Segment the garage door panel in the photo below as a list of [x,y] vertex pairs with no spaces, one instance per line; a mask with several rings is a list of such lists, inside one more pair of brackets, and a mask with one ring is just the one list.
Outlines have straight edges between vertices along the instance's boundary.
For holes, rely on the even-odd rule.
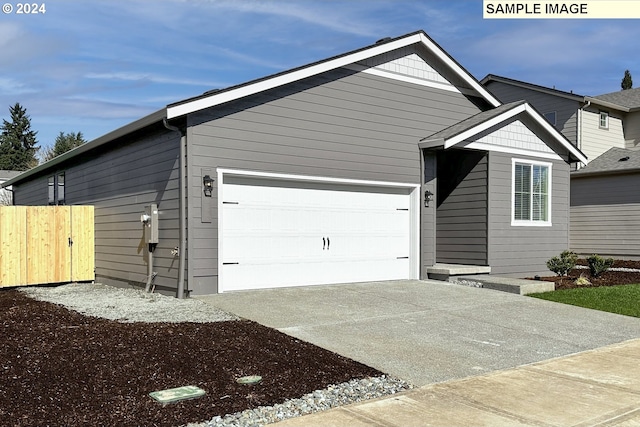
[[317,183],[269,182],[244,178],[239,181],[235,179],[224,180],[222,214],[222,291],[259,288],[408,278],[410,274],[410,197],[407,190],[362,187]]

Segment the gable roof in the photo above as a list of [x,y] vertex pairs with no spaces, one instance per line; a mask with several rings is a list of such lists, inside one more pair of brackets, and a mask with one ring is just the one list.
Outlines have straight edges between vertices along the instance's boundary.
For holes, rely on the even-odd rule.
[[571,173],[572,177],[577,177],[597,175],[614,174],[634,172],[640,171],[640,150],[636,149],[615,148],[615,147],[608,150],[596,158],[589,164],[583,168]]
[[287,71],[220,90],[207,92],[203,95],[167,105],[167,118],[171,119],[267,90],[342,67],[401,48],[412,45],[421,45],[443,62],[447,67],[490,104],[495,107],[502,104],[467,71],[424,32],[420,30],[400,37],[384,39],[379,41],[373,45]]
[[492,82],[498,82],[531,90],[565,98],[579,102],[583,102],[584,96],[568,92],[531,83],[491,74],[487,74],[480,82],[484,86],[486,86]]
[[361,61],[405,47],[413,45],[421,46],[438,59],[454,76],[490,105],[495,107],[502,104],[465,69],[424,32],[420,30],[400,37],[383,39],[372,45],[324,60],[224,89],[206,92],[202,95],[167,105],[166,107],[83,145],[25,172],[1,185],[6,186],[53,167],[74,157],[128,134],[167,120],[179,118],[191,113],[284,85]]
[[484,86],[488,87],[493,82],[498,82],[539,92],[567,99],[586,104],[594,104],[613,109],[625,112],[630,112],[640,110],[640,89],[632,89],[595,96],[584,96],[551,88],[492,74],[489,74],[479,82]]
[[471,117],[432,135],[422,139],[419,144],[420,148],[434,148],[441,147],[445,149],[452,148],[493,127],[498,126],[521,114],[535,123],[553,140],[566,150],[569,160],[580,161],[584,163],[588,162],[587,157],[554,127],[534,108],[525,101],[515,101],[477,114]]
[[628,112],[640,110],[640,88],[636,88],[634,89],[629,89],[591,97],[590,99],[607,102],[624,108]]

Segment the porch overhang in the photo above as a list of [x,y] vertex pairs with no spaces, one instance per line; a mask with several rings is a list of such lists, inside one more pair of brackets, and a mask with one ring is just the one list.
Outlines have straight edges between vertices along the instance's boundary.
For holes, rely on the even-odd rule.
[[[534,108],[524,100],[502,105],[493,109],[482,112],[428,137],[423,138],[418,145],[420,149],[438,149],[463,148],[483,133],[493,129],[497,129],[517,119],[531,126],[538,137],[561,158],[568,162],[578,161],[587,164],[588,160],[586,156],[555,128]],[[491,149],[487,144],[475,144],[476,148]]]

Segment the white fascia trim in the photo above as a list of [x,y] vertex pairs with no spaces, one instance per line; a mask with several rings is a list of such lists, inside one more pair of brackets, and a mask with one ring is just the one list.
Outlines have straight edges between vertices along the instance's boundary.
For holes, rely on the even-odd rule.
[[[448,149],[486,130],[523,112],[527,112],[531,118],[537,122],[541,126],[558,142],[569,151],[577,158],[584,163],[588,162],[587,158],[574,147],[574,146],[564,139],[554,127],[527,103],[524,103],[497,116],[459,134],[454,136],[446,141],[444,148]],[[557,153],[556,155],[558,159],[562,159]],[[494,145],[489,145],[489,147],[499,147]],[[493,148],[494,151],[500,151],[499,149]],[[544,157],[542,154],[537,157]],[[482,143],[473,143],[477,145]],[[466,145],[470,148],[472,146]]]
[[502,104],[495,98],[469,74],[456,63],[440,48],[423,34],[419,33],[395,41],[376,46],[348,55],[290,72],[235,89],[198,99],[171,107],[167,107],[167,120],[184,115],[267,90],[355,63],[385,53],[414,44],[420,43],[432,52],[455,72],[476,91],[495,107]]
[[558,142],[575,156],[579,160],[586,164],[588,163],[587,157],[583,154],[575,147],[571,143],[565,139],[560,135],[556,137],[560,132],[555,128],[530,105],[527,103],[523,105],[526,107],[526,110],[534,119],[540,125],[552,135],[553,135]]
[[525,110],[525,104],[521,104],[497,116],[459,134],[452,137],[445,142],[445,149],[450,148],[492,127],[501,123],[506,120],[519,114]]
[[416,43],[422,40],[420,33],[414,35],[378,46],[374,46],[368,49],[345,56],[287,73],[232,90],[218,94],[213,94],[210,96],[182,104],[167,108],[167,118],[169,119],[184,115],[256,93],[267,90],[342,67],[352,63],[356,62]]
[[554,152],[550,153],[529,150],[503,146],[479,142],[473,142],[464,146],[464,148],[488,151],[500,152],[514,155],[527,156],[555,160],[566,161],[561,156]]
[[468,84],[485,98],[489,103],[495,107],[502,105],[502,103],[497,99],[485,88],[458,64],[453,60],[440,48],[431,40],[423,34],[417,34],[420,36],[422,43],[447,65],[452,69]]
[[403,183],[380,181],[375,181],[351,179],[313,176],[277,173],[250,171],[246,170],[224,169],[217,169],[219,178],[224,174],[247,176],[252,176],[266,178],[297,181],[303,181],[324,182],[342,184],[359,185],[363,186],[380,187],[413,188],[419,189],[421,184],[411,183]]
[[358,64],[351,64],[344,67],[351,70],[365,73],[387,78],[419,85],[457,93],[462,93],[458,88],[453,85],[429,80],[422,79],[375,68],[363,66]]

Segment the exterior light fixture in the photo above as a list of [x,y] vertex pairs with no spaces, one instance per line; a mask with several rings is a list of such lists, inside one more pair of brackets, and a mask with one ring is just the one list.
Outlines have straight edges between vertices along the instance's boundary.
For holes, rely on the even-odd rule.
[[212,197],[212,191],[213,187],[214,179],[209,176],[211,175],[205,175],[203,178],[203,185],[204,195],[207,197]]
[[429,201],[430,203],[433,199],[433,193],[428,190],[425,190],[424,197],[424,205],[425,207],[429,207]]

